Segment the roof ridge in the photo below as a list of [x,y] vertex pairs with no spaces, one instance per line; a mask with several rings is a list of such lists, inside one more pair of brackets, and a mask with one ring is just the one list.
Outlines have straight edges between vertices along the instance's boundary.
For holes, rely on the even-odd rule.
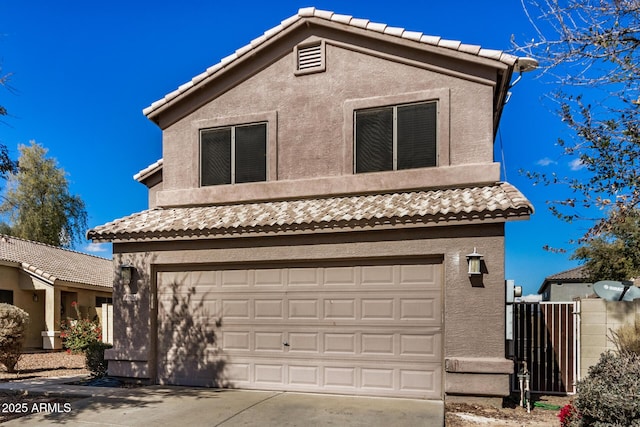
[[447,49],[474,56],[502,62],[510,66],[514,66],[520,58],[501,50],[483,48],[479,45],[464,44],[460,41],[444,39],[439,36],[430,36],[418,31],[410,31],[400,27],[393,27],[386,24],[373,22],[367,19],[355,18],[350,15],[342,15],[334,12],[313,7],[300,8],[296,14],[282,21],[277,25],[238,49],[233,53],[221,59],[221,60],[165,96],[143,109],[143,114],[148,117],[155,111],[191,89],[224,68],[237,59],[247,54],[260,46],[265,42],[300,20],[314,18],[322,19],[326,21],[333,22],[423,44]]
[[10,243],[9,240],[10,239],[18,240],[24,242],[38,245],[55,249],[87,256],[103,260],[112,261],[111,259],[91,254],[89,254],[75,250],[70,249],[62,247],[60,247],[45,243],[26,239],[13,236],[6,234],[0,234],[0,242]]

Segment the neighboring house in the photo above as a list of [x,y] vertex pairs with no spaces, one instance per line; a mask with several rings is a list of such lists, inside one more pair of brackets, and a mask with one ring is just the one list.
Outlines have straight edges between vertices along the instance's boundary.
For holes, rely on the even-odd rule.
[[96,307],[111,302],[113,286],[113,262],[110,260],[52,246],[5,235],[0,235],[0,302],[16,305],[26,311],[31,317],[25,345],[28,348],[62,349],[60,334],[60,321],[68,317],[75,318],[77,314],[71,304],[75,302],[79,305],[82,315],[91,318],[97,317]]
[[585,266],[580,266],[575,268],[551,275],[546,277],[538,291],[538,294],[542,295],[542,301],[560,302],[563,301],[572,301],[578,298],[584,298],[591,297],[595,295],[592,287],[593,283],[589,281],[589,277]]
[[[505,358],[504,232],[507,219],[527,219],[534,208],[514,186],[500,181],[500,165],[493,160],[493,144],[513,74],[533,64],[504,53],[307,7],[144,110],[145,115],[163,130],[163,158],[134,177],[149,187],[150,209],[92,229],[87,236],[97,242],[113,241],[114,262],[123,272],[114,289],[114,348],[106,353],[111,375],[149,379],[159,383],[439,399],[446,395],[507,395],[513,363]],[[476,250],[483,255],[481,274],[469,276],[466,256]]]

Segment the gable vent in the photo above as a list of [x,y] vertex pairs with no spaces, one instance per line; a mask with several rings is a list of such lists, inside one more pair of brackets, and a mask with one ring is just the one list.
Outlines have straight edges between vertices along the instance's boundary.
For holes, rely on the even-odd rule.
[[315,46],[310,46],[303,48],[299,49],[298,54],[298,69],[303,70],[313,68],[321,67],[322,63],[322,54],[321,47],[319,44]]
[[325,69],[324,50],[324,46],[322,42],[310,45],[298,46],[296,49],[297,53],[296,56],[297,60],[296,69],[296,74],[303,74],[324,71]]

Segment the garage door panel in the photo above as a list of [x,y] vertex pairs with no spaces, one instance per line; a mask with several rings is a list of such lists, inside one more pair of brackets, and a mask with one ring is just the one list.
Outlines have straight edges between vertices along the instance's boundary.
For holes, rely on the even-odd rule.
[[284,269],[256,269],[255,272],[255,288],[265,287],[282,288],[284,283],[286,282],[285,273]]
[[435,328],[418,328],[412,331],[404,329],[398,331],[388,327],[379,327],[367,328],[363,330],[345,326],[340,328],[340,332],[334,332],[337,328],[304,326],[292,327],[284,324],[268,326],[264,325],[227,328],[220,334],[221,339],[219,343],[228,357],[232,358],[250,351],[257,356],[263,353],[270,357],[276,353],[281,358],[311,357],[316,359],[320,356],[330,358],[334,355],[343,359],[351,358],[379,360],[383,361],[408,360],[419,362],[437,362],[440,356],[441,338],[440,331]]
[[312,287],[317,288],[321,286],[322,280],[322,272],[320,268],[292,268],[288,270],[288,283],[287,283],[290,288],[301,287]]
[[397,267],[399,271],[399,279],[398,284],[402,286],[410,285],[413,286],[418,286],[425,289],[431,288],[439,291],[441,282],[440,271],[439,269],[433,268],[429,265],[399,265]]
[[255,299],[254,302],[255,318],[258,319],[265,320],[269,319],[274,320],[282,320],[285,318],[284,309],[285,307],[283,299]]
[[306,387],[311,386],[315,388],[319,387],[321,385],[320,380],[320,368],[316,366],[310,365],[299,365],[297,366],[289,366],[288,371],[289,384]]
[[324,270],[324,284],[331,287],[338,286],[351,286],[353,287],[356,282],[356,267],[329,267]]
[[394,270],[393,266],[363,266],[361,269],[361,284],[364,286],[382,286],[393,287],[395,283],[394,278]]
[[233,319],[250,319],[250,301],[246,299],[222,299],[222,312],[224,319],[230,320]]
[[[318,391],[379,396],[442,398],[442,265],[427,262],[387,264],[376,261],[364,265],[330,264],[324,266],[272,267],[198,270],[189,272],[159,272],[157,283],[159,331],[177,330],[172,339],[158,341],[158,380],[162,383],[202,385],[213,385],[221,376],[233,387],[298,391]],[[179,336],[185,303],[192,321],[203,327],[215,330],[217,347],[206,348],[207,356],[195,355],[193,360],[173,362],[180,349],[188,345],[189,336]],[[220,375],[221,360],[224,365],[224,375]]]
[[[356,367],[346,365],[339,361],[319,361],[313,364],[297,361],[285,361],[281,363],[266,363],[242,361],[231,365],[229,369],[235,376],[231,386],[252,389],[261,388],[292,391],[316,391],[377,396],[381,395],[390,396],[435,399],[441,398],[441,385],[442,377],[440,364],[427,364],[410,367],[390,363],[386,365],[366,364]],[[255,369],[248,369],[251,364]]]
[[272,384],[280,385],[285,382],[284,373],[285,366],[282,364],[268,364],[256,363],[254,368],[255,372],[254,378],[256,385],[274,385]]
[[313,299],[290,299],[288,301],[288,318],[294,320],[304,319],[307,320],[311,319],[316,320],[320,320],[320,307],[319,300],[315,298]]
[[363,333],[361,336],[361,350],[362,354],[393,355],[395,346],[394,344],[394,334],[370,333]]
[[296,353],[303,352],[307,353],[311,352],[317,354],[321,353],[320,342],[320,334],[317,332],[290,332],[288,335],[289,337],[287,342],[288,346],[286,346],[289,353]]
[[272,352],[282,353],[283,351],[284,334],[281,332],[254,332],[255,340],[255,345],[254,350],[257,352]]

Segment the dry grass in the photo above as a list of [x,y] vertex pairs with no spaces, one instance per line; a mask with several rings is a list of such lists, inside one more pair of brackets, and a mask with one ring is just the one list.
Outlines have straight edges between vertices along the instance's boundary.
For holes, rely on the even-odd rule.
[[619,353],[631,353],[640,355],[640,320],[636,320],[633,324],[626,324],[614,331],[610,329],[610,334],[609,338],[611,342],[613,342]]

